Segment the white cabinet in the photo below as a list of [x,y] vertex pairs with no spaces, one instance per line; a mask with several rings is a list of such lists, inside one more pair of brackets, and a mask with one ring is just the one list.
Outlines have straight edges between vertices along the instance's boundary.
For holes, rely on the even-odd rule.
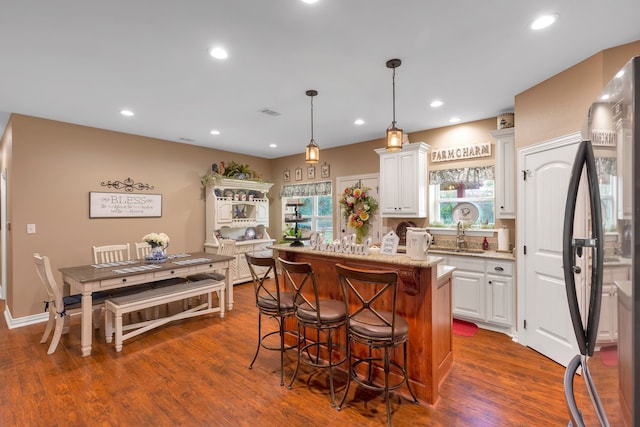
[[480,326],[512,334],[515,326],[514,318],[515,300],[513,277],[513,261],[451,255],[446,262],[456,268],[452,275],[453,297],[453,305],[452,309],[454,317],[477,322]]
[[632,219],[633,215],[632,197],[633,191],[633,177],[632,160],[633,156],[631,152],[633,146],[631,125],[628,119],[622,119],[616,124],[617,160],[616,167],[617,171],[618,199],[618,219]]
[[221,178],[206,188],[206,234],[204,246],[205,252],[216,253],[219,245],[218,238],[229,238],[236,241],[236,265],[233,271],[232,283],[239,283],[251,280],[244,253],[264,250],[275,241],[270,238],[267,230],[269,223],[269,200],[267,196],[269,190],[274,184],[254,181]]
[[617,301],[617,288],[614,282],[621,282],[629,280],[629,265],[621,264],[605,264],[603,268],[603,285],[601,305],[600,318],[596,343],[604,343],[617,342],[618,338],[618,324]]
[[380,195],[379,208],[381,217],[398,217],[415,218],[427,216],[427,153],[429,149],[429,145],[422,142],[418,142],[404,145],[401,150],[388,152],[384,149],[375,150],[380,157]]
[[497,218],[506,219],[514,219],[516,215],[515,186],[516,181],[515,164],[515,138],[514,136],[515,128],[508,128],[490,132],[496,141],[495,144],[495,210]]

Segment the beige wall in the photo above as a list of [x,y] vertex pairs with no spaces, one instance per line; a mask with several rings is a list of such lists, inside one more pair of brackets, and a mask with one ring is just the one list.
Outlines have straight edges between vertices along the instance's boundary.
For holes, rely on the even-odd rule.
[[[165,232],[171,237],[171,249],[176,252],[202,250],[204,239],[204,193],[199,181],[215,161],[249,163],[264,180],[271,180],[269,160],[188,145],[12,114],[3,150],[3,162],[8,169],[8,222],[12,225],[8,235],[8,282],[7,305],[13,318],[42,312],[43,292],[33,267],[32,254],[35,250],[49,256],[59,281],[58,267],[92,263],[91,246],[139,241],[144,234],[151,232]],[[119,191],[101,186],[102,182],[122,180],[128,179],[154,186],[148,193],[162,194],[162,218],[127,218],[89,219],[89,191]],[[36,224],[37,234],[27,234],[25,226],[30,223]],[[12,158],[5,157],[7,150],[12,151]]]
[[[302,145],[300,154],[269,160],[210,149],[13,114],[2,141],[2,166],[8,169],[8,219],[12,228],[7,234],[7,307],[14,318],[41,313],[43,295],[34,270],[31,254],[38,251],[51,257],[54,269],[91,262],[91,245],[137,241],[147,232],[162,231],[169,234],[173,251],[201,250],[204,239],[204,200],[200,180],[213,163],[236,161],[249,164],[266,181],[275,182],[271,192],[271,237],[280,238],[281,203],[278,194],[282,184],[282,172],[288,168],[292,175],[297,167],[303,168],[303,181],[308,183]],[[602,52],[515,96],[516,147],[523,147],[579,130],[588,107],[603,86],[630,57],[640,54],[640,41]],[[111,191],[99,183],[129,178],[156,187],[152,192],[163,195],[163,214],[161,218],[112,219],[88,219],[88,192],[93,191]],[[379,158],[373,150],[384,146],[384,128],[378,139],[331,149],[321,148],[321,161],[316,167],[316,181],[320,181],[320,166],[326,162],[330,167],[330,179],[334,184],[336,177],[379,172]],[[491,118],[470,123],[411,133],[409,137],[412,142],[422,141],[436,148],[492,141],[490,131],[496,129],[496,118]],[[493,157],[485,159],[467,160],[429,165],[430,169],[494,164]],[[27,223],[36,223],[37,234],[26,234]],[[515,221],[503,221],[507,225],[515,236]],[[392,227],[400,220],[386,220],[385,225]]]

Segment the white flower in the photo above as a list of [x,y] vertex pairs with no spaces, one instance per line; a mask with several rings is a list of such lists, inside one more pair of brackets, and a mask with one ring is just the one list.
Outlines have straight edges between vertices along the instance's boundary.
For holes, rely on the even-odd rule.
[[161,246],[166,248],[168,245],[170,240],[168,236],[164,233],[149,233],[142,238],[142,240],[150,244],[152,247]]

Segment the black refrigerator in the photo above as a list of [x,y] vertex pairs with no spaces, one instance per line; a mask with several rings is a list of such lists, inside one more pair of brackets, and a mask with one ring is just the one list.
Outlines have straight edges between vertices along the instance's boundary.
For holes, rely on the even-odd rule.
[[[602,93],[591,105],[573,166],[564,217],[563,266],[570,314],[578,345],[579,351],[566,368],[564,379],[565,396],[569,412],[569,425],[576,426],[592,425],[597,422],[604,426],[640,426],[640,264],[640,167],[640,148],[640,56],[630,60],[605,87]],[[576,216],[576,207],[587,206],[588,213]],[[587,223],[577,227],[575,218],[586,218]],[[576,287],[576,280],[585,282]]]

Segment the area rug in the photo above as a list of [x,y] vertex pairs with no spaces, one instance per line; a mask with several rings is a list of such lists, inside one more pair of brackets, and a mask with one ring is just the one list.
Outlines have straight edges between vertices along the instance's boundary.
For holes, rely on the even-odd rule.
[[616,344],[611,346],[603,347],[600,350],[600,357],[603,365],[608,366],[618,366],[618,353]]
[[474,323],[462,320],[457,319],[453,319],[453,334],[461,336],[470,337],[474,336],[478,330],[478,326]]

